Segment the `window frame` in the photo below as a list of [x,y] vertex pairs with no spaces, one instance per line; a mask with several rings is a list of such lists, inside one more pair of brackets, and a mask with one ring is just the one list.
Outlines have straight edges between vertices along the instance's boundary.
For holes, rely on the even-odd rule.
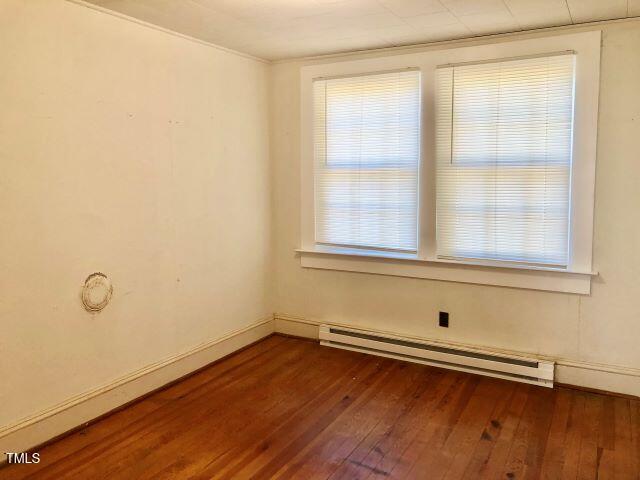
[[[590,294],[591,277],[595,275],[592,263],[592,250],[601,32],[597,30],[587,32],[479,45],[435,49],[417,53],[394,52],[378,57],[305,66],[301,70],[301,245],[298,250],[303,267],[348,271],[544,290],[583,294]],[[488,61],[556,53],[570,49],[576,53],[573,157],[571,179],[569,260],[567,268],[541,267],[514,262],[445,260],[437,257],[435,222],[436,216],[436,156],[435,94],[436,68],[441,65],[468,62]],[[359,75],[414,67],[421,71],[421,144],[418,198],[418,242],[417,255],[398,256],[376,251],[356,251],[323,247],[315,243],[315,213],[313,140],[313,80],[320,77]]]

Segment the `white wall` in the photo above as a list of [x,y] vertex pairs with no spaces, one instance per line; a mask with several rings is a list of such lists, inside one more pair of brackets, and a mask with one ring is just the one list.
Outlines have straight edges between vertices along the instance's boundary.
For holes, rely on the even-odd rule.
[[[272,313],[269,288],[270,258],[270,205],[268,147],[267,64],[140,25],[63,0],[1,0],[0,13],[0,428],[151,364],[183,352],[264,318]],[[103,312],[93,316],[82,309],[78,291],[88,275],[96,270],[109,274],[115,288],[112,300]]]
[[[439,339],[551,356],[561,361],[558,380],[564,382],[640,395],[640,284],[640,202],[638,146],[640,135],[640,21],[601,25],[603,34],[594,246],[594,264],[600,275],[593,283],[591,296],[585,296],[344,272],[302,269],[294,251],[300,243],[300,70],[303,65],[407,52],[400,50],[303,61],[284,62],[273,66],[271,76],[271,151],[273,168],[276,287],[276,309],[279,313],[317,321],[334,322],[432,339]],[[450,311],[450,329],[437,328],[438,310]],[[542,35],[538,33],[509,37],[513,39]],[[411,51],[454,47],[431,46]],[[462,45],[480,44],[474,41],[458,43]]]

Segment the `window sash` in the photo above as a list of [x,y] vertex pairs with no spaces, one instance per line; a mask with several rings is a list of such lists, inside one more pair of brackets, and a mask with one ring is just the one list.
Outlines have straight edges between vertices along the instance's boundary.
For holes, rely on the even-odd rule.
[[436,102],[436,244],[437,258],[507,262],[566,267],[570,260],[571,179],[573,130],[575,55],[567,54],[446,67],[437,69]]
[[416,252],[418,231],[418,182],[420,158],[420,72],[415,69],[365,75],[315,80],[313,86],[314,118],[315,235],[317,244],[391,251]]

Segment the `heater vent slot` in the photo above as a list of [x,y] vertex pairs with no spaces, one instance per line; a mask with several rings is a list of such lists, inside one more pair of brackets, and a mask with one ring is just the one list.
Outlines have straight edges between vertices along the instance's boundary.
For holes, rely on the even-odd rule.
[[372,340],[406,347],[417,348],[424,350],[455,355],[506,363],[514,365],[518,365],[537,368],[539,362],[498,356],[494,355],[474,352],[443,347],[420,343],[408,340],[403,340],[392,338],[387,338],[375,335],[331,328],[331,333],[335,333],[352,337]]

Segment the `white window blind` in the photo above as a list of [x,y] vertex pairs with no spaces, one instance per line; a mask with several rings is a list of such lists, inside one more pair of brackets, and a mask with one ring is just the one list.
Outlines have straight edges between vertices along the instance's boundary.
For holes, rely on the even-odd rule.
[[437,70],[437,200],[436,213],[437,255],[442,258],[494,260],[566,267],[569,258],[570,182],[571,178],[575,55],[566,53],[540,57],[442,67]]
[[405,70],[398,72],[382,73],[342,78],[318,79],[314,81],[314,115],[315,207],[316,243],[347,247],[415,252],[417,248],[417,214],[418,176],[420,149],[420,71]]

